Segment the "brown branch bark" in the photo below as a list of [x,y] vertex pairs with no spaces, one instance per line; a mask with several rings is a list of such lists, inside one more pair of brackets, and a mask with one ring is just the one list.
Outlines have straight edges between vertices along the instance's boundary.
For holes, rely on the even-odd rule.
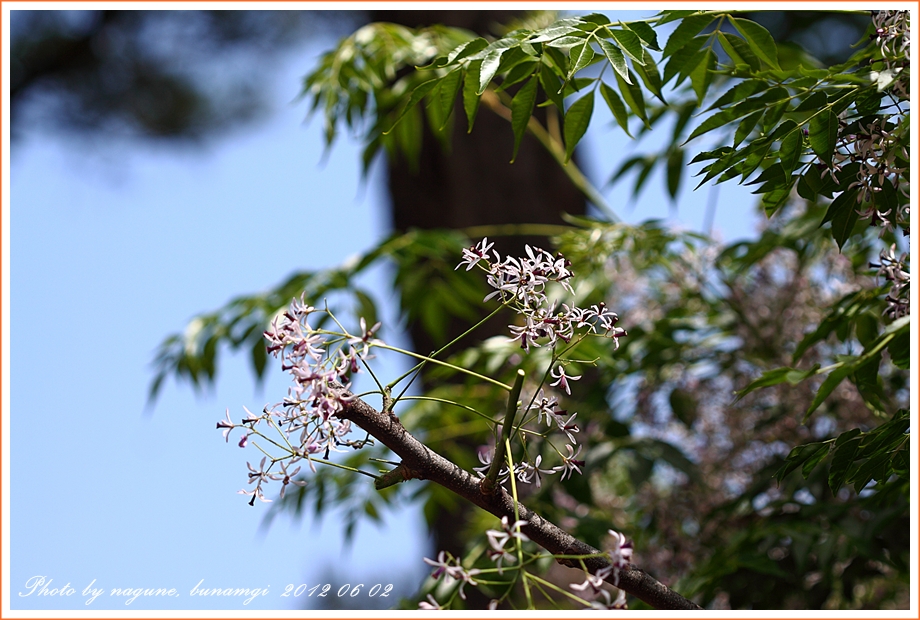
[[[515,518],[514,500],[504,488],[498,487],[494,493],[486,494],[480,486],[481,480],[435,452],[419,441],[406,430],[394,414],[382,412],[356,397],[344,403],[344,408],[339,417],[349,420],[379,440],[402,459],[402,468],[412,477],[437,483],[499,518],[506,516],[512,523]],[[551,553],[563,555],[591,555],[601,552],[579,540],[518,502],[518,518],[527,522],[521,529],[529,538]],[[617,587],[642,600],[657,609],[701,609],[701,607],[662,584],[636,566],[632,564],[629,569],[620,571]],[[592,574],[610,563],[603,556],[584,559],[584,564]],[[581,563],[571,560],[559,560],[563,565],[579,567]],[[606,581],[613,583],[613,574]]]

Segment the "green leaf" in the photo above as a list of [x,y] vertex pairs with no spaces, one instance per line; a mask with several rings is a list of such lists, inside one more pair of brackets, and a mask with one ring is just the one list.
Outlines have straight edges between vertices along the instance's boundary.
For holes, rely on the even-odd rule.
[[889,478],[892,472],[891,455],[886,451],[881,451],[871,456],[872,457],[860,464],[850,478],[857,493],[861,492],[871,480],[875,480],[879,482],[883,482]]
[[755,179],[744,184],[751,185],[762,183],[765,185],[758,189],[753,193],[763,193],[777,189],[781,184],[785,183],[785,174],[781,164],[777,162],[768,167]]
[[728,105],[743,101],[767,89],[771,84],[763,80],[752,80],[743,81],[733,87],[720,97],[707,109],[707,111],[719,107],[724,107]]
[[779,69],[776,45],[768,30],[755,22],[745,19],[739,18],[729,15],[729,19],[742,36],[746,39],[754,53],[762,60],[771,67],[775,69]]
[[679,85],[686,77],[691,69],[696,66],[698,59],[698,55],[702,53],[700,49],[706,42],[706,37],[701,36],[693,39],[683,48],[679,54],[676,54],[669,59],[663,73],[663,83],[667,83],[676,75],[680,76],[675,85]]
[[482,59],[482,63],[479,70],[479,82],[476,94],[481,95],[486,89],[500,66],[502,54],[505,52],[505,49],[496,49],[491,51]]
[[910,368],[910,332],[901,333],[892,338],[888,346],[888,350],[893,364],[899,368],[905,370]]
[[513,153],[511,161],[515,160],[522,139],[532,115],[537,93],[537,78],[533,77],[516,93],[512,101],[511,106],[512,121],[511,122],[514,135],[514,142]]
[[539,61],[535,60],[528,60],[518,63],[513,66],[503,78],[501,84],[496,90],[498,92],[505,91],[511,86],[524,81],[530,77],[535,73],[536,67]]
[[389,134],[399,123],[410,110],[412,109],[441,82],[441,78],[434,78],[418,85],[412,92],[408,100],[389,129],[382,133]]
[[788,98],[768,107],[764,115],[763,122],[763,129],[764,133],[770,132],[783,116],[789,104]]
[[603,14],[599,13],[591,13],[591,14],[580,16],[579,18],[583,23],[582,28],[587,28],[589,31],[594,30],[594,26],[598,25],[602,26],[606,26],[611,24],[610,18]]
[[738,402],[743,397],[756,389],[784,383],[795,385],[807,378],[814,375],[820,368],[820,364],[815,364],[810,369],[804,370],[799,370],[789,367],[783,367],[766,371],[757,379],[735,394],[734,402]]
[[875,359],[879,357],[885,348],[890,347],[891,343],[898,339],[910,334],[910,315],[899,318],[887,325],[880,335],[867,346],[862,354],[858,358],[850,359],[839,368],[853,372],[857,370],[863,365],[869,363],[874,363]]
[[577,72],[591,64],[595,56],[595,53],[589,41],[586,40],[572,48],[570,54],[571,66],[568,74],[567,79],[571,79]]
[[592,89],[584,96],[573,103],[565,113],[563,131],[565,143],[565,162],[569,161],[574,151],[575,147],[584,135],[589,125],[593,110],[594,100],[594,92]]
[[699,126],[692,131],[690,135],[684,142],[684,145],[697,137],[715,129],[723,126],[739,118],[748,114],[742,109],[736,106],[715,113],[702,122]]
[[462,69],[452,71],[442,78],[442,82],[439,87],[437,103],[439,110],[439,118],[443,120],[440,124],[439,129],[444,129],[450,117],[458,93],[461,86],[461,81],[463,77]]
[[669,403],[672,411],[677,419],[690,429],[698,416],[699,403],[690,391],[679,388],[674,388],[669,397]]
[[690,78],[693,89],[697,96],[698,101],[701,105],[712,81],[714,71],[716,64],[716,57],[711,49],[705,49],[698,65],[690,71]]
[[[818,325],[814,331],[806,334],[797,346],[793,354],[793,362],[797,362],[809,348],[831,335],[842,325],[848,324],[860,316],[864,316],[867,309],[872,307],[876,303],[877,294],[876,290],[868,289],[846,295],[839,300]],[[874,333],[871,340],[875,340],[876,336]]]
[[717,36],[723,49],[739,69],[745,65],[749,66],[753,72],[761,70],[761,62],[745,40],[735,35],[719,32]]
[[683,19],[697,12],[696,10],[664,10],[659,13],[660,17],[657,23],[658,26],[660,26],[673,21]]
[[686,55],[684,51],[672,57],[665,68],[663,80],[666,84],[672,76],[677,76],[674,86],[675,89],[682,84],[684,80],[691,76],[692,71],[699,66],[706,56],[709,50],[698,50],[692,54],[688,49]]
[[642,168],[637,176],[633,191],[633,196],[638,196],[647,179],[657,163],[657,158],[648,156],[642,159]]
[[830,372],[817,391],[815,396],[805,414],[802,421],[804,424],[811,415],[827,398],[831,393],[850,372],[854,369],[850,364],[846,364]]
[[573,20],[558,20],[542,30],[536,32],[532,38],[526,39],[531,43],[550,41],[569,34],[583,32],[575,26]]
[[479,66],[482,61],[475,61],[470,64],[463,81],[463,90],[462,94],[464,110],[468,121],[468,133],[472,131],[473,125],[478,112],[480,101],[480,97],[477,92],[479,83]]
[[759,110],[741,119],[734,135],[733,143],[733,147],[736,148],[747,138],[756,126],[763,114],[763,110]]
[[817,91],[812,93],[799,103],[794,110],[794,112],[803,112],[818,109],[827,106],[827,94],[823,91]]
[[809,124],[809,136],[811,145],[814,152],[826,166],[831,166],[834,164],[833,159],[833,154],[836,149],[838,122],[837,117],[831,109],[826,109],[819,112],[814,116]]
[[764,194],[761,204],[768,218],[772,217],[776,210],[786,203],[792,189],[792,185],[787,185],[770,191]]
[[662,57],[668,57],[680,50],[716,18],[714,15],[704,15],[693,15],[685,17],[670,36],[663,51]]
[[268,360],[266,345],[265,341],[261,338],[257,338],[254,342],[251,351],[251,362],[256,375],[257,379],[262,379]]
[[838,437],[835,443],[834,455],[829,469],[828,482],[831,492],[836,496],[842,486],[846,483],[862,439],[859,428],[850,430]]
[[645,162],[647,158],[641,155],[638,155],[630,158],[623,162],[620,167],[611,177],[608,182],[608,186],[615,183],[632,168]]
[[485,39],[481,37],[463,43],[458,46],[447,55],[447,65],[462,59],[479,52],[486,48],[489,42]]
[[549,66],[545,62],[541,65],[539,78],[544,91],[549,99],[561,113],[564,109],[564,100],[561,93],[563,87],[562,82]]
[[779,152],[780,161],[786,176],[787,182],[791,182],[791,176],[795,169],[798,167],[803,148],[804,138],[801,131],[793,131],[786,136],[783,140]]
[[586,38],[583,36],[565,36],[545,43],[545,46],[553,48],[570,48],[576,45],[583,44]]
[[614,89],[609,86],[605,83],[601,83],[601,89],[602,95],[615,119],[618,124],[631,139],[632,137],[629,131],[628,122],[628,113],[624,104]]
[[884,396],[879,374],[879,369],[881,361],[881,356],[876,356],[860,366],[854,371],[851,378],[869,408],[878,414],[884,413],[884,407],[882,403]]
[[654,28],[646,22],[628,22],[621,25],[623,25],[631,30],[644,42],[647,47],[655,51],[663,51],[658,47],[657,34]]
[[790,452],[780,469],[774,474],[780,482],[791,473],[797,469],[816,454],[822,451],[824,447],[828,445],[826,442],[815,442],[794,447]]
[[814,469],[828,454],[831,447],[829,443],[824,443],[821,447],[808,457],[802,464],[802,476],[807,479],[810,474]]
[[602,50],[610,63],[618,75],[629,81],[628,70],[624,56],[621,50],[615,45],[604,39],[599,39],[599,43]]
[[796,190],[799,196],[804,199],[811,202],[816,202],[818,197],[813,188],[809,179],[809,176],[815,168],[813,166],[808,168],[804,174],[799,175],[796,185]]
[[832,233],[840,248],[841,248],[852,232],[854,226],[858,218],[856,206],[858,196],[858,192],[853,190],[849,190],[840,193],[828,208],[824,218],[821,223],[822,225],[828,221],[832,223]]
[[626,103],[633,112],[637,116],[644,122],[647,128],[650,128],[646,112],[644,100],[641,89],[638,85],[630,72],[629,76],[632,79],[628,82],[618,75],[616,77],[620,91]]
[[667,162],[667,186],[668,192],[672,200],[674,200],[679,190],[682,175],[684,167],[684,150],[678,147],[674,147],[670,152]]
[[646,63],[642,64],[635,63],[634,67],[648,90],[652,92],[663,103],[667,104],[661,91],[662,84],[662,80],[656,64],[649,53],[645,51],[644,59]]
[[640,65],[644,63],[643,57],[644,51],[642,44],[638,36],[633,32],[629,30],[624,30],[608,29],[608,31],[616,41],[619,47],[631,58]]

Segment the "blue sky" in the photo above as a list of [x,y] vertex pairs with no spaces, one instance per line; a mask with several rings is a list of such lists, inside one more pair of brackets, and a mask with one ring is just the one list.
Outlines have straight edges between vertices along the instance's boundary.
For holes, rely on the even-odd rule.
[[[429,552],[421,516],[415,506],[387,515],[385,528],[361,524],[353,547],[344,550],[335,514],[300,523],[278,518],[267,532],[259,531],[266,507],[251,508],[236,491],[245,485],[245,461],[256,456],[224,443],[215,426],[227,407],[237,419],[244,405],[255,410],[284,396],[287,378],[273,365],[262,390],[257,390],[244,357],[223,357],[216,387],[198,396],[186,385],[167,382],[152,414],[144,411],[154,349],[166,335],[181,330],[196,313],[217,308],[235,295],[264,290],[296,270],[333,267],[387,235],[384,180],[377,164],[366,186],[359,179],[359,144],[340,140],[322,165],[321,122],[303,123],[307,105],[294,103],[301,77],[331,40],[314,41],[279,61],[273,81],[275,108],[266,120],[191,151],[126,143],[88,147],[76,137],[28,133],[10,161],[9,245],[10,291],[10,370],[6,499],[10,514],[9,586],[11,609],[239,609],[297,609],[308,601],[281,595],[288,584],[386,583],[393,574],[416,580],[426,573],[421,557]],[[583,154],[593,178],[605,180],[630,145],[599,108]],[[721,190],[715,226],[725,240],[753,231],[753,198],[729,184]],[[628,209],[621,186],[606,191],[610,204],[631,222],[672,214],[662,178],[653,177],[638,203]],[[708,193],[705,189],[690,197],[686,180],[677,223],[700,231]],[[245,607],[239,597],[195,599],[188,592],[203,579],[203,587],[270,589]],[[177,588],[177,598],[126,600],[108,595],[110,588]],[[74,587],[73,596],[20,596],[38,576],[50,581],[49,588]],[[91,583],[107,591],[88,606],[81,591]],[[376,273],[383,299],[387,297],[382,273]]]

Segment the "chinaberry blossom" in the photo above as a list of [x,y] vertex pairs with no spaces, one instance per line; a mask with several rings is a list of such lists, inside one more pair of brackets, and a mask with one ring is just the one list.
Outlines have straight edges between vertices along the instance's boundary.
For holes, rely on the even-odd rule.
[[577,450],[570,445],[567,444],[565,447],[568,453],[567,455],[563,457],[562,474],[561,479],[564,480],[567,476],[571,477],[573,471],[577,471],[580,475],[582,472],[581,468],[585,465],[584,461],[575,458],[580,452],[582,446],[578,446]]
[[549,283],[556,283],[573,296],[571,263],[561,254],[553,255],[544,250],[526,245],[524,257],[501,257],[493,250],[490,258],[489,251],[493,245],[485,239],[464,251],[458,267],[465,266],[467,271],[477,266],[485,270],[488,284],[494,289],[484,300],[496,298],[522,316],[519,324],[509,326],[514,341],[519,341],[522,349],[529,351],[531,347],[556,346],[559,341],[567,343],[574,337],[576,329],[588,328],[591,333],[607,335],[618,345],[618,338],[626,335],[626,331],[615,326],[619,318],[602,303],[586,308],[557,303],[548,299],[546,291]]
[[907,264],[908,256],[905,252],[898,258],[894,243],[891,247],[881,251],[879,264],[870,264],[870,266],[878,269],[878,275],[890,283],[890,288],[886,297],[887,307],[884,314],[893,319],[898,319],[910,313],[910,275]]
[[570,588],[583,593],[582,596],[590,595],[603,598],[605,602],[595,601],[591,606],[600,609],[625,608],[625,593],[621,590],[616,599],[612,601],[609,593],[602,588],[604,581],[612,575],[614,585],[618,584],[620,571],[628,569],[631,563],[633,550],[632,542],[620,533],[613,530],[607,530],[612,539],[612,547],[606,551],[610,564],[599,569],[593,574],[586,572],[585,581],[578,584],[570,584]]
[[490,548],[487,552],[488,556],[496,565],[497,570],[499,575],[503,573],[503,563],[506,562],[512,563],[516,561],[517,557],[505,548],[508,542],[512,540],[518,540],[522,542],[531,540],[519,530],[521,526],[526,525],[526,521],[520,520],[510,523],[507,516],[503,516],[501,520],[501,530],[487,530],[486,535]]
[[482,571],[474,568],[467,570],[461,565],[459,560],[455,558],[443,551],[440,551],[436,560],[432,560],[424,557],[422,561],[436,568],[431,575],[434,579],[438,579],[445,574],[449,577],[460,582],[459,590],[459,594],[462,599],[467,599],[464,591],[464,587],[467,583],[473,586],[479,585],[473,578]]
[[517,465],[516,470],[516,477],[521,482],[529,484],[533,481],[536,487],[540,488],[542,484],[542,476],[554,474],[564,470],[563,466],[556,466],[546,469],[541,467],[542,459],[542,455],[537,455],[534,463],[524,462]]
[[570,386],[568,382],[581,379],[581,375],[573,376],[567,376],[564,367],[560,366],[551,371],[551,376],[557,380],[549,384],[552,386],[558,386],[566,391],[567,394],[571,394]]
[[419,609],[432,611],[437,610],[442,610],[443,608],[430,593],[426,596],[427,600],[419,602],[418,607]]
[[264,336],[268,342],[267,351],[281,360],[282,368],[292,376],[293,383],[285,400],[270,407],[266,406],[260,416],[246,410],[248,415],[238,424],[233,422],[228,411],[226,419],[216,423],[227,441],[232,430],[240,427],[243,431],[239,444],[242,448],[256,437],[267,438],[266,432],[281,433],[282,440],[270,439],[276,446],[286,445],[288,453],[271,460],[266,469],[264,458],[258,470],[249,465],[250,484],[257,484],[253,490],[242,492],[265,501],[262,487],[270,481],[280,481],[282,498],[288,484],[305,484],[293,478],[302,468],[287,469],[301,459],[305,460],[314,472],[313,455],[322,455],[326,459],[331,451],[341,451],[352,444],[346,437],[352,432],[351,422],[337,416],[353,397],[349,393],[350,377],[361,370],[361,364],[370,357],[369,349],[381,342],[373,337],[381,324],[368,328],[365,319],[361,317],[359,334],[333,334],[313,329],[309,324],[309,316],[317,310],[302,299],[292,301],[288,309],[274,318]]

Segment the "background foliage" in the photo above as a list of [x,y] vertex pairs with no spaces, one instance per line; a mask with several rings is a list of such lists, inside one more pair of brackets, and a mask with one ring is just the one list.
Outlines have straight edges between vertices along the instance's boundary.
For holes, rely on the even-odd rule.
[[[342,269],[297,274],[268,293],[238,298],[163,342],[151,395],[170,374],[199,384],[212,380],[222,347],[247,349],[258,377],[267,368],[261,331],[273,314],[302,292],[310,300],[326,299],[374,323],[376,295],[357,286],[356,277],[379,260],[393,264],[393,284],[402,291],[402,317],[441,338],[451,317],[474,320],[492,310],[481,302],[487,290],[475,275],[454,269],[461,249],[483,234],[548,234],[579,276],[578,301],[606,298],[629,332],[618,351],[589,339],[578,346],[586,377],[566,401],[589,439],[584,476],[525,492],[524,503],[595,547],[611,526],[635,540],[637,565],[709,608],[902,608],[908,606],[909,550],[909,256],[899,254],[909,231],[909,25],[902,14],[875,14],[858,49],[838,64],[825,66],[801,47],[779,43],[758,22],[726,12],[667,11],[651,19],[625,23],[600,14],[575,17],[532,16],[493,39],[446,27],[412,29],[392,24],[369,24],[341,42],[305,80],[304,95],[324,117],[330,145],[342,126],[366,139],[365,166],[379,153],[414,160],[425,124],[447,140],[450,123],[474,124],[483,107],[508,119],[516,156],[525,132],[538,138],[603,215],[599,219],[569,218],[570,226],[519,227],[514,230],[412,231],[394,236]],[[620,129],[638,138],[652,131],[670,136],[663,150],[615,163],[614,182],[634,173],[637,194],[656,167],[662,167],[672,196],[692,171],[700,183],[743,182],[760,198],[765,218],[759,238],[724,247],[703,236],[670,230],[658,221],[631,227],[619,222],[571,160],[597,106],[607,106]],[[329,468],[309,477],[307,485],[276,506],[278,510],[322,509],[332,501],[349,506],[348,530],[362,517],[378,518],[381,505],[421,493],[430,517],[458,500],[437,486],[402,485],[377,494],[366,482]],[[416,400],[398,412],[403,424],[435,450],[467,469],[478,465],[474,446],[488,443],[488,430],[464,411]],[[525,360],[507,337],[484,333],[482,342],[453,350],[451,361],[504,380],[519,364],[538,364],[539,353]],[[461,401],[478,410],[493,410],[503,397],[495,389],[438,371],[425,378],[424,395]],[[473,512],[461,527],[473,563],[489,516]],[[378,448],[348,455],[350,465],[376,468],[367,459],[387,456]]]

